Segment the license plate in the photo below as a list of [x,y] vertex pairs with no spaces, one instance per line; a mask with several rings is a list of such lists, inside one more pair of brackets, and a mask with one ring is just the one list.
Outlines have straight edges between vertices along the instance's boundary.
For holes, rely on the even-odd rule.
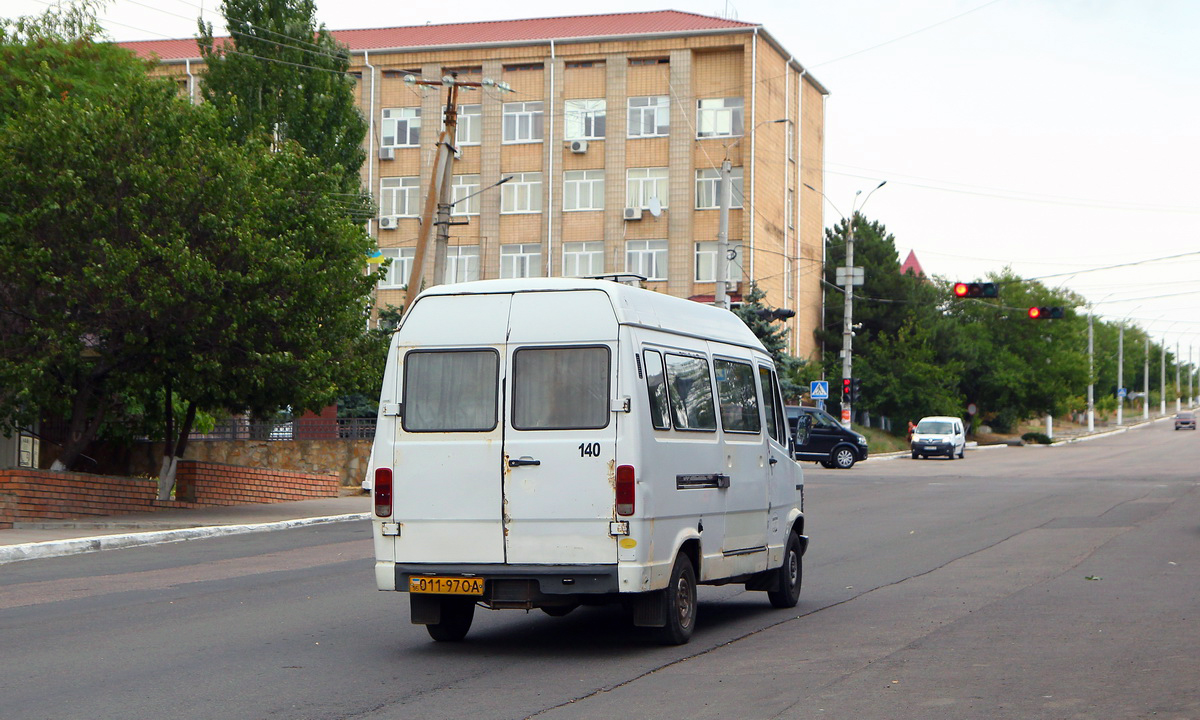
[[925,446],[924,450],[932,451],[937,449],[937,447],[935,446]]
[[409,592],[414,593],[463,595],[482,595],[484,588],[484,580],[479,578],[432,576],[416,576],[409,579]]

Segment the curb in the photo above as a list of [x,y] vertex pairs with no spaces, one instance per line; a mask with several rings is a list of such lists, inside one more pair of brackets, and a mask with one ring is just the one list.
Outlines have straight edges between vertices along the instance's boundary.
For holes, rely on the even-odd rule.
[[226,536],[288,529],[298,527],[368,519],[370,513],[354,513],[341,515],[318,517],[252,524],[211,526],[77,538],[68,540],[27,543],[0,547],[0,564],[116,549],[136,547],[208,537]]

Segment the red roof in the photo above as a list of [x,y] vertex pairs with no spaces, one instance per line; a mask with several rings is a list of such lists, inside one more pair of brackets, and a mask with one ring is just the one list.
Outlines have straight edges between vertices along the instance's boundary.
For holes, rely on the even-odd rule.
[[[646,35],[751,29],[760,25],[671,10],[646,12],[414,26],[373,29],[341,30],[330,31],[334,38],[354,51],[382,49],[495,44],[610,37],[629,35]],[[143,57],[156,56],[163,60],[198,59],[200,55],[195,38],[122,42],[117,44]]]
[[910,252],[906,259],[902,264],[900,270],[901,276],[911,270],[914,276],[922,278],[925,274],[921,265],[915,254],[915,251],[910,250]]

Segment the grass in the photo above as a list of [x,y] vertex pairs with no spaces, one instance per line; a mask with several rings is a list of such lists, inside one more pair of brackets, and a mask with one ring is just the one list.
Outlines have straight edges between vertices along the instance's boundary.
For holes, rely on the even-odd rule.
[[910,447],[905,437],[898,437],[884,430],[873,428],[868,428],[855,424],[852,429],[868,438],[868,447],[871,454],[909,451]]

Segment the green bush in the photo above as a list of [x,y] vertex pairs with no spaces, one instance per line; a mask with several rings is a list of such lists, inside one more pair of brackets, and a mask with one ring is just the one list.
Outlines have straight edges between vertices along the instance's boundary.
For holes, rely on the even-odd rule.
[[1052,444],[1052,439],[1043,433],[1037,432],[1028,432],[1021,436],[1022,440],[1028,443],[1035,443],[1047,445]]

